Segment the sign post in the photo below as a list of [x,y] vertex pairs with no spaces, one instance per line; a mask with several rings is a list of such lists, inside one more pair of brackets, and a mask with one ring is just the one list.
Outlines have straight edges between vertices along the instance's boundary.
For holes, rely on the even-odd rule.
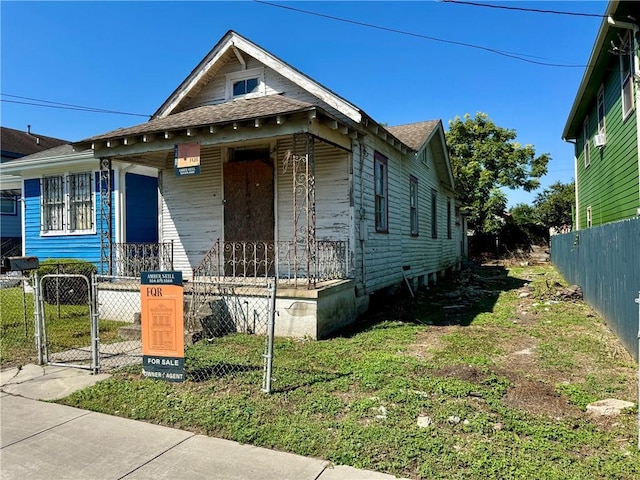
[[140,289],[141,297],[141,326],[142,332],[143,376],[175,382],[181,382],[185,380],[184,365],[184,331],[182,271],[160,271],[158,272],[142,272]]

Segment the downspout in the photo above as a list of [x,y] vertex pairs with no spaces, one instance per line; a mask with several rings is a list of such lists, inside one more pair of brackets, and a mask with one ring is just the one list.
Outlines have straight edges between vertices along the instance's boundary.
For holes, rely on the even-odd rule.
[[[633,42],[632,46],[634,54],[634,71],[633,78],[634,82],[635,98],[637,137],[637,144],[636,148],[638,155],[638,192],[639,206],[640,204],[640,119],[637,114],[637,110],[640,106],[640,75],[638,33],[640,31],[640,27],[634,23],[615,20],[610,16],[607,17],[608,24],[614,27],[629,30],[632,32]],[[636,210],[636,215],[640,216],[640,207]]]

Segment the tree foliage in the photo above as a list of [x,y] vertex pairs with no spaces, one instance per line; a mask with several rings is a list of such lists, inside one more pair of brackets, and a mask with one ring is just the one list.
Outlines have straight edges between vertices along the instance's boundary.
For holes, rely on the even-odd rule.
[[559,229],[564,226],[571,226],[573,222],[572,213],[573,206],[575,202],[575,186],[573,181],[566,184],[559,182],[554,183],[548,188],[539,193],[534,201],[535,210],[538,221],[547,228],[553,227]]
[[473,119],[468,113],[463,118],[457,117],[449,122],[449,130],[446,135],[457,193],[463,205],[470,210],[470,223],[480,233],[496,233],[500,231],[500,219],[506,207],[506,198],[500,187],[506,187],[512,189],[522,188],[526,191],[532,191],[539,187],[539,180],[547,171],[547,164],[550,159],[548,153],[536,156],[534,147],[530,145],[523,146],[516,142],[517,131],[496,126],[487,114],[479,112]]

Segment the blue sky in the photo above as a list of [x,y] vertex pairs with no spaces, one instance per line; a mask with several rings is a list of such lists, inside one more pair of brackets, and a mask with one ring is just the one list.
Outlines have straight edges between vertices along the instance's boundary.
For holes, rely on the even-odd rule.
[[[601,18],[531,13],[433,1],[391,2],[279,2],[280,8],[249,0],[230,2],[1,2],[1,125],[24,130],[29,123],[33,132],[75,141],[120,127],[145,122],[145,117],[81,112],[11,103],[4,100],[25,101],[8,95],[151,115],[228,30],[233,29],[360,107],[377,121],[394,125],[440,118],[446,126],[449,120],[467,113],[486,112],[497,125],[517,130],[519,143],[534,145],[538,153],[548,152],[552,158],[543,187],[558,181],[569,182],[573,177],[573,148],[560,137],[600,24]],[[539,65],[473,48],[454,45],[297,12],[291,7],[363,23],[520,54],[537,62],[582,65],[574,69]],[[602,1],[487,2],[500,5],[602,14],[607,4]],[[508,191],[510,206],[520,202],[530,203],[536,194]]]

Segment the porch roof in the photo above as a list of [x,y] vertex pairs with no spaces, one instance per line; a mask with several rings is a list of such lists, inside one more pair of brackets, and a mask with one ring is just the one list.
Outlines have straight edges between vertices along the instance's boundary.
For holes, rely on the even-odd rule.
[[302,112],[317,108],[312,104],[296,100],[280,95],[269,95],[267,96],[248,99],[242,99],[214,105],[209,105],[198,107],[161,118],[156,118],[144,123],[130,127],[117,129],[106,133],[84,139],[74,144],[76,146],[84,145],[95,142],[152,133],[156,133],[187,128],[201,127],[210,125],[225,124],[253,119]]

